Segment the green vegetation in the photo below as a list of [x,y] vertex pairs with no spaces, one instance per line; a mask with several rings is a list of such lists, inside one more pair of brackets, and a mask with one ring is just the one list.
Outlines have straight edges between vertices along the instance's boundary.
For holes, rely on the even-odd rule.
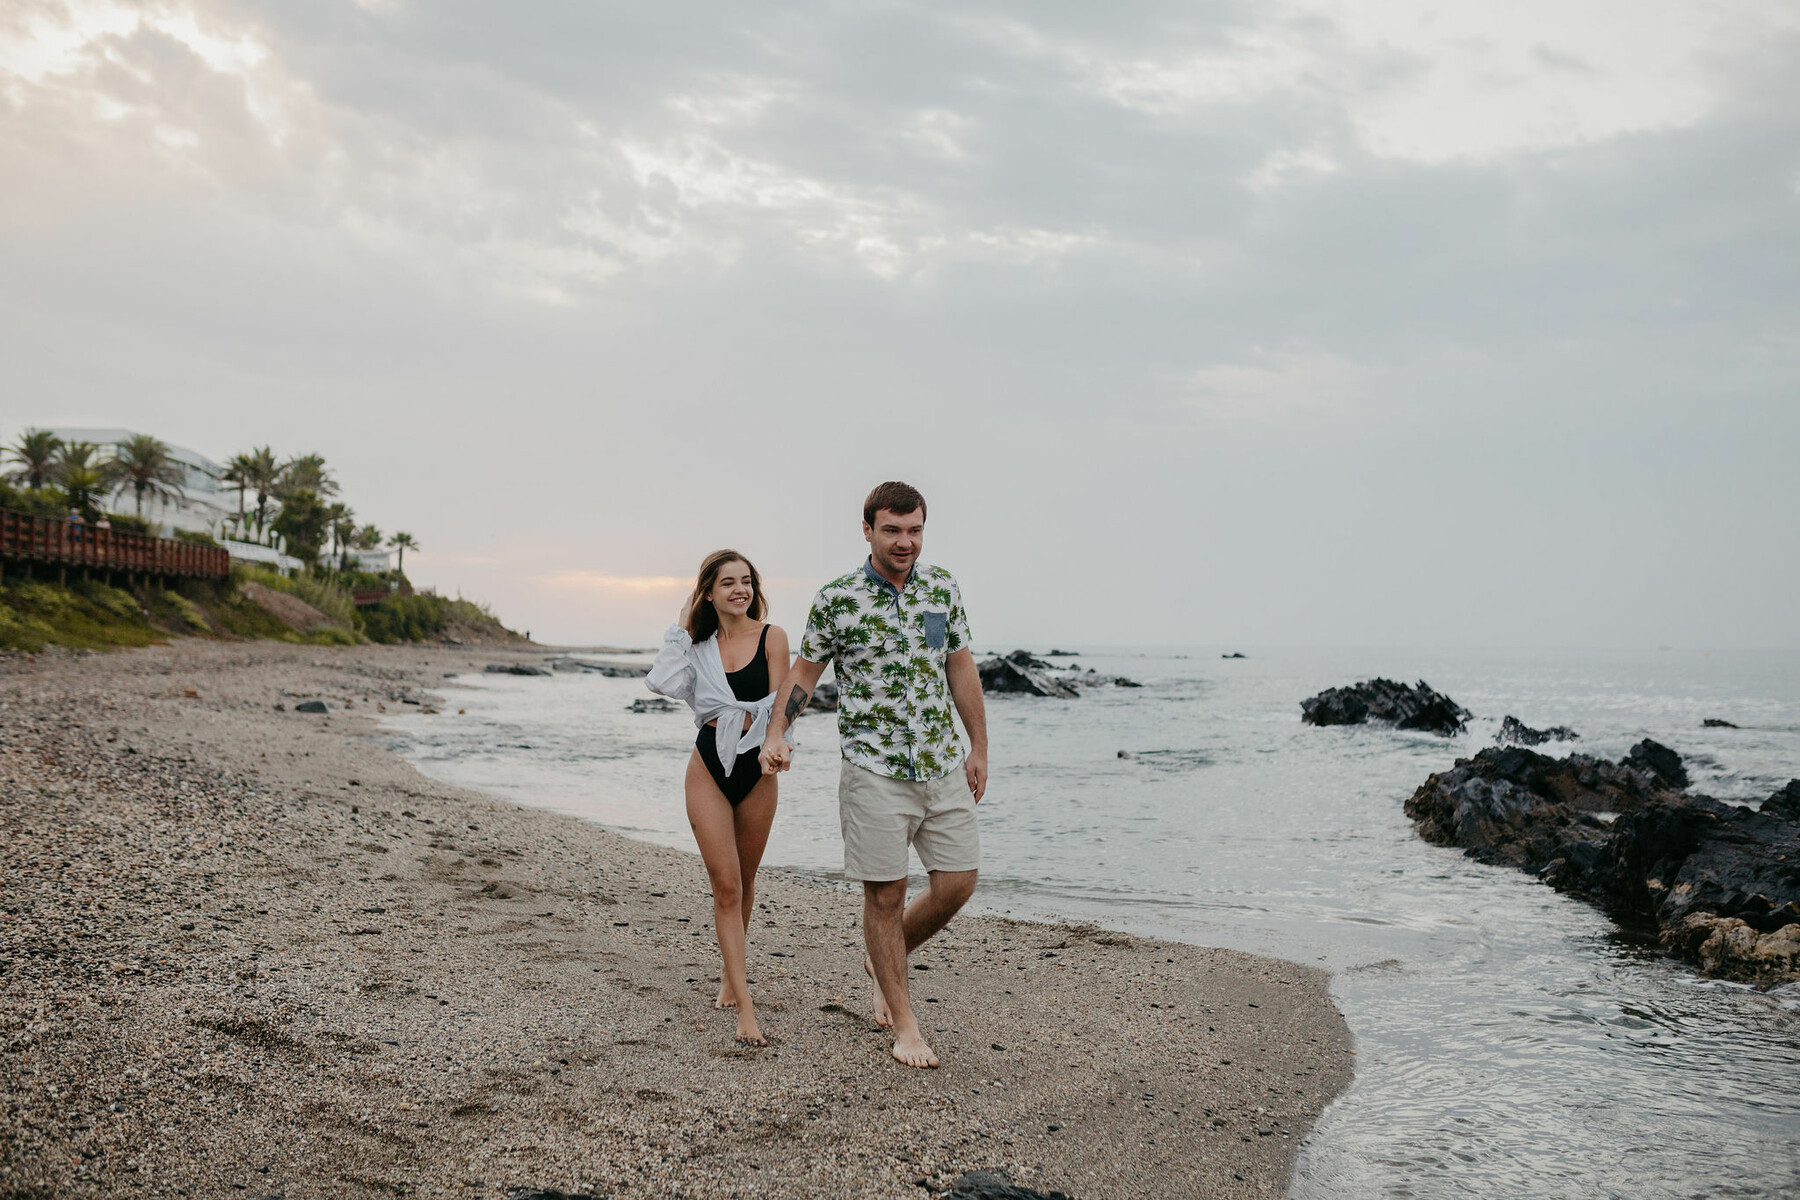
[[252,580],[272,590],[295,596],[346,629],[354,626],[355,607],[349,591],[337,581],[323,575],[304,572],[288,577],[270,568],[255,564],[233,563],[232,578],[236,585]]
[[[38,651],[51,644],[90,649],[139,646],[163,642],[173,636],[240,637],[325,645],[355,645],[364,639],[351,627],[346,596],[339,624],[302,636],[243,595],[238,574],[227,580],[187,580],[170,589],[139,587],[127,590],[92,580],[71,580],[67,585],[24,578],[13,568],[0,592],[0,649]],[[329,594],[269,572],[257,581],[280,580],[284,590],[318,607],[315,599],[331,602]]]
[[[341,489],[320,454],[306,454],[279,461],[269,446],[232,457],[221,478],[238,491],[238,520],[223,522],[233,536],[281,534],[287,550],[306,565],[292,577],[261,565],[234,563],[228,580],[186,580],[171,590],[141,585],[126,591],[100,582],[102,571],[65,585],[34,578],[16,564],[7,564],[6,585],[0,587],[0,649],[37,650],[50,643],[85,648],[143,645],[173,636],[243,637],[324,644],[393,643],[431,639],[518,640],[484,605],[427,593],[402,594],[404,554],[420,545],[409,532],[386,534],[334,499]],[[160,536],[161,528],[142,516],[145,497],[169,502],[183,499],[184,470],[161,440],[139,434],[106,448],[83,442],[64,443],[46,430],[28,430],[4,452],[12,467],[0,480],[0,506],[60,521],[75,510],[90,524],[105,515],[114,531]],[[249,582],[302,600],[335,624],[302,636],[243,594]],[[384,544],[398,552],[396,569],[385,572],[351,570],[350,551],[379,549]],[[105,513],[103,504],[130,489],[136,514]],[[351,592],[380,590],[390,593],[374,605],[358,610]],[[174,539],[217,547],[209,533],[175,529]]]
[[425,640],[442,635],[458,636],[463,634],[516,640],[520,635],[505,628],[487,606],[459,598],[451,599],[423,592],[410,595],[392,594],[376,604],[357,609],[358,627],[370,641],[387,644]]
[[36,651],[51,643],[80,648],[147,645],[167,636],[152,626],[141,603],[130,593],[96,583],[80,583],[67,587],[37,581],[23,581],[0,588],[0,647]]

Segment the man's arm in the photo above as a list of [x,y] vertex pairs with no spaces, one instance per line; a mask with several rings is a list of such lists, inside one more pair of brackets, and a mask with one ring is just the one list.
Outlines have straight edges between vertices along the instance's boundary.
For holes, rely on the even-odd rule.
[[953,701],[970,739],[970,751],[964,763],[968,785],[977,804],[984,796],[988,773],[988,744],[983,689],[971,649],[963,648],[949,655],[946,662],[946,673]]
[[791,764],[791,753],[783,735],[791,723],[805,708],[824,670],[824,664],[797,657],[776,691],[776,703],[770,717],[763,747],[759,757],[765,775],[788,769]]

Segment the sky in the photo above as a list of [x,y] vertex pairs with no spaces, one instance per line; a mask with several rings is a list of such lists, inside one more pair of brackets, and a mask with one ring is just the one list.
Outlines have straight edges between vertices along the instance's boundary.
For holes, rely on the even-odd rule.
[[861,497],[884,478],[913,482],[930,502],[925,558],[957,573],[979,646],[1074,644],[1795,647],[1800,644],[1800,6],[1789,0],[1050,2],[711,4],[3,0],[0,25],[0,439],[32,426],[127,426],[223,459],[254,446],[326,456],[360,518],[416,537],[414,582],[483,601],[542,642],[650,644],[710,549],[736,546],[767,576],[776,621],[797,628],[814,587],[862,561]]

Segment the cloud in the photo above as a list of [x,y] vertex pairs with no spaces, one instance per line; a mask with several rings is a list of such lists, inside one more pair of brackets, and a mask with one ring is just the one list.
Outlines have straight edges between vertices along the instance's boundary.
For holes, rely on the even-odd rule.
[[[933,496],[933,546],[1005,628],[1183,637],[1202,627],[1294,638],[1454,637],[1467,628],[1603,638],[1710,621],[1778,642],[1799,568],[1747,548],[1793,541],[1800,497],[1773,448],[1794,443],[1800,321],[1800,71],[1795,9],[1780,3],[1458,6],[1405,2],[1017,4],[659,8],[183,0],[134,4],[31,2],[0,13],[0,313],[18,422],[140,425],[222,457],[251,444],[327,453],[368,517],[444,550],[419,565],[551,637],[653,636],[708,548],[739,543],[774,574],[790,621],[818,579],[860,556],[855,504],[878,477],[913,478]],[[1410,612],[1409,573],[1455,570],[1468,542],[1438,514],[1521,505],[1549,531],[1526,576],[1551,596],[1603,536],[1614,558],[1657,559],[1672,531],[1730,528],[1746,547],[1733,596],[1706,619],[1705,584],[1673,572],[1635,589],[1629,618],[1601,622],[1572,600],[1521,616],[1472,580],[1457,611]],[[1066,591],[1042,617],[1041,578],[1072,555],[1105,562],[1103,588]],[[1313,585],[1295,560],[1338,563],[1344,604],[1282,607]],[[1418,504],[1380,489],[1436,472],[1453,503]]]

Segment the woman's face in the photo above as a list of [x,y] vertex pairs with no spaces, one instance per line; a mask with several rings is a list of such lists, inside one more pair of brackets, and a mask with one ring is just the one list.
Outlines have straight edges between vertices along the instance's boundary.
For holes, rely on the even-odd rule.
[[728,613],[738,616],[744,616],[754,599],[754,590],[751,572],[748,564],[736,559],[722,565],[708,597],[721,615]]

